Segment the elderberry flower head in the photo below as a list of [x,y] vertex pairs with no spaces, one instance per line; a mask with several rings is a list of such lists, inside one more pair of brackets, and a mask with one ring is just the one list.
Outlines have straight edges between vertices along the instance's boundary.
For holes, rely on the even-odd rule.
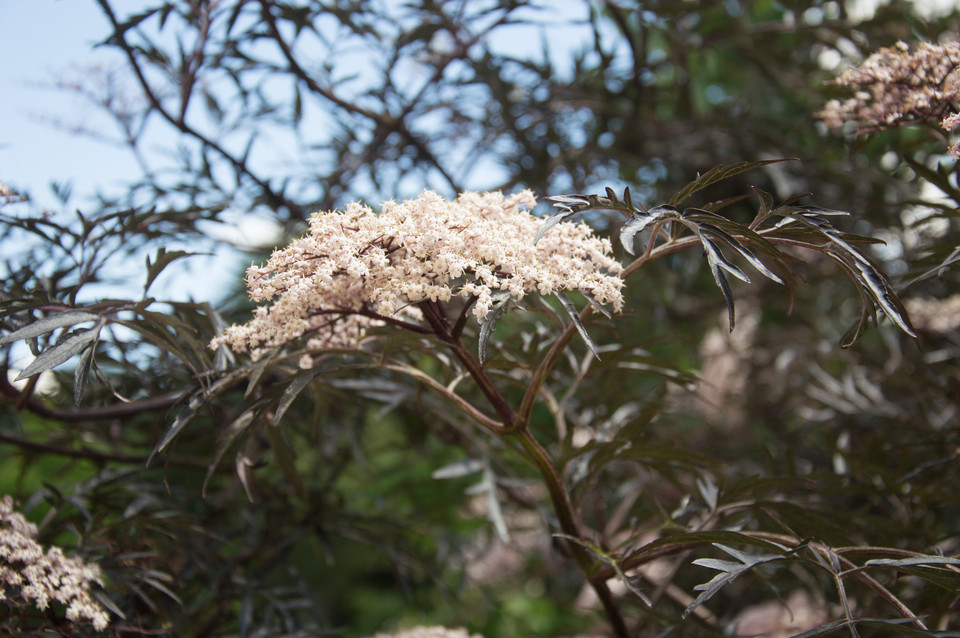
[[[89,564],[76,557],[66,557],[60,548],[53,547],[46,551],[35,541],[38,528],[13,509],[13,499],[8,495],[0,499],[0,601],[8,600],[16,605],[18,598],[44,611],[54,600],[66,606],[66,616],[69,621],[77,623],[90,623],[98,631],[106,630],[109,620],[108,614],[88,595],[92,583],[102,584],[99,566],[95,564]],[[8,598],[10,592],[14,598]]]
[[[867,58],[861,66],[845,69],[832,83],[854,89],[854,96],[844,101],[831,100],[818,115],[829,128],[841,128],[846,121],[856,123],[859,132],[867,132],[930,121],[939,121],[944,129],[951,131],[960,126],[957,113],[960,100],[960,41],[940,44],[921,43],[916,51],[911,53],[906,43],[898,42],[894,47],[882,48]],[[954,144],[949,151],[956,156],[960,156],[959,144]]]
[[611,245],[584,223],[561,223],[534,246],[533,239],[542,221],[528,212],[537,203],[529,190],[507,197],[498,192],[464,193],[451,202],[432,192],[425,192],[415,199],[384,203],[379,214],[359,203],[352,203],[343,211],[321,212],[311,216],[308,234],[275,251],[265,265],[251,265],[246,276],[251,299],[273,304],[259,307],[249,323],[232,326],[212,341],[211,348],[226,345],[236,351],[250,351],[254,358],[309,332],[308,348],[357,347],[380,317],[415,322],[422,318],[415,304],[426,301],[447,302],[456,296],[477,298],[471,310],[478,320],[489,315],[497,291],[507,291],[517,302],[532,291],[544,295],[575,289],[619,312],[622,304],[620,264],[610,257]]

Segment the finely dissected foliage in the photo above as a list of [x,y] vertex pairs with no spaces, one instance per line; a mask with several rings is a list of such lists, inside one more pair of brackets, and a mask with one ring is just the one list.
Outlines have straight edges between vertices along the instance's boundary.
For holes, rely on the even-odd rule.
[[[104,109],[144,175],[127,189],[80,203],[63,183],[54,189],[62,210],[44,209],[16,191],[17,174],[0,176],[2,209],[0,486],[37,525],[35,541],[100,567],[104,589],[90,590],[111,617],[107,635],[262,636],[413,634],[512,636],[956,635],[960,569],[956,305],[960,192],[942,132],[934,139],[908,124],[954,127],[950,69],[937,90],[914,80],[948,63],[960,22],[955,12],[927,19],[913,3],[885,3],[867,17],[850,2],[477,2],[171,1],[126,15],[118,2],[94,0],[109,25],[100,48],[118,55],[105,83],[62,80],[62,88]],[[24,601],[0,626],[19,635],[92,636],[94,628]],[[221,254],[231,273],[209,299],[176,294],[198,251]],[[836,112],[857,88],[871,94],[860,106],[884,117],[846,140],[829,132],[817,113]],[[237,210],[269,220],[278,234],[228,251],[210,222],[237,223]],[[860,83],[883,64],[909,72],[898,84]],[[912,106],[888,122],[884,105],[909,99]]]

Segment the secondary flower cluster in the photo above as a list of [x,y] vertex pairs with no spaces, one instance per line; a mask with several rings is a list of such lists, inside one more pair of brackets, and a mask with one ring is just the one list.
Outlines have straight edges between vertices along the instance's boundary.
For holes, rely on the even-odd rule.
[[425,301],[449,302],[454,296],[476,297],[472,312],[478,320],[488,316],[498,291],[508,291],[516,301],[533,291],[545,295],[575,289],[619,312],[622,304],[620,264],[610,257],[611,245],[582,223],[560,223],[534,246],[533,239],[543,221],[528,212],[537,203],[529,190],[505,198],[500,192],[463,193],[451,202],[430,191],[413,200],[384,203],[379,214],[359,203],[351,203],[344,211],[320,212],[311,217],[308,234],[273,253],[266,265],[249,267],[246,281],[253,301],[274,301],[269,307],[260,306],[249,323],[232,326],[210,344],[214,348],[224,344],[236,351],[250,351],[254,357],[310,332],[307,348],[356,347],[381,317],[416,322],[421,316],[415,304]]
[[[960,126],[960,116],[957,112],[960,107],[960,41],[941,44],[921,43],[913,54],[905,43],[898,42],[894,47],[882,48],[867,58],[860,67],[849,68],[842,72],[833,83],[855,89],[855,96],[844,101],[834,100],[828,102],[818,116],[831,128],[840,128],[847,120],[856,123],[860,131],[871,131],[928,121],[939,121],[943,128],[951,132]],[[960,156],[960,143],[954,143],[950,150],[953,155]]]
[[0,499],[0,601],[7,600],[10,588],[19,592],[19,598],[41,610],[47,609],[51,601],[61,602],[66,608],[66,617],[70,622],[91,623],[97,631],[102,631],[108,626],[109,616],[88,594],[92,583],[102,584],[99,567],[94,564],[88,564],[77,558],[67,558],[60,548],[54,547],[45,552],[35,540],[38,528],[13,509],[13,499],[8,495]]

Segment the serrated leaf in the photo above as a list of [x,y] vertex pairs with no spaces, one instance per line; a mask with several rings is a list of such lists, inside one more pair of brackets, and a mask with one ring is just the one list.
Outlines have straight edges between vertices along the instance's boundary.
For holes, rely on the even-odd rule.
[[106,321],[101,318],[97,325],[87,330],[67,335],[59,340],[56,344],[47,348],[38,356],[14,379],[18,381],[43,372],[58,366],[80,352],[98,338],[101,329]]
[[538,230],[533,240],[535,246],[549,230],[554,226],[565,219],[575,215],[578,211],[565,205],[568,204],[588,204],[589,200],[585,197],[573,196],[554,196],[547,199],[555,202],[559,210],[552,213],[545,218],[543,223]]
[[751,283],[750,278],[740,268],[728,261],[719,248],[710,240],[700,234],[700,240],[704,248],[711,267],[715,266],[721,268],[731,274],[745,283]]
[[[700,238],[705,250],[711,272],[724,297],[728,311],[728,320],[729,330],[732,331],[735,325],[735,310],[732,292],[724,274],[721,269],[721,264],[726,263],[722,256],[709,240],[705,238],[701,234]],[[749,278],[745,281],[749,282]]]
[[100,315],[83,311],[68,311],[42,318],[1,338],[0,345],[6,345],[19,340],[33,338],[60,328],[70,326],[88,321],[94,321],[102,319]]
[[653,208],[646,213],[638,212],[634,212],[631,218],[620,227],[619,236],[622,245],[628,254],[635,255],[634,246],[636,235],[643,231],[648,226],[672,214],[675,216],[677,211],[674,207],[666,205],[661,205]]
[[841,347],[848,347],[857,341],[869,318],[875,318],[875,308],[879,307],[883,312],[897,327],[916,340],[918,338],[911,325],[906,311],[886,277],[863,255],[852,249],[859,255],[858,259],[848,251],[826,250],[826,254],[845,270],[852,279],[858,284],[857,289],[861,296],[862,306],[861,317],[858,324],[845,335]]
[[682,615],[685,617],[709,600],[725,586],[743,574],[757,566],[775,561],[783,560],[785,556],[773,554],[750,554],[715,542],[714,546],[736,558],[738,562],[716,559],[706,558],[694,560],[692,564],[721,571],[709,581],[695,586],[693,590],[702,592],[685,610]]
[[911,325],[908,317],[904,308],[884,275],[869,262],[864,259],[860,259],[855,262],[855,268],[860,275],[859,279],[863,282],[870,292],[873,299],[888,318],[903,331],[914,339],[918,338]]
[[734,237],[721,228],[708,224],[700,224],[699,228],[701,232],[707,232],[715,236],[737,252],[762,274],[773,281],[782,284],[784,283],[780,277],[767,268],[765,264],[757,258],[755,254]]
[[729,165],[720,165],[699,176],[676,193],[670,201],[670,205],[676,206],[691,195],[713,184],[741,173],[770,164],[794,160],[798,158],[784,158],[778,159],[749,162],[741,162]]
[[476,319],[480,329],[478,340],[478,359],[482,368],[487,362],[488,347],[489,343],[498,321],[509,308],[512,297],[508,291],[497,291],[492,294],[493,303],[486,317]]
[[588,348],[599,361],[600,357],[597,349],[582,323],[579,317],[579,313],[574,303],[564,294],[559,291],[553,294],[560,302],[566,312],[573,322],[578,332]]

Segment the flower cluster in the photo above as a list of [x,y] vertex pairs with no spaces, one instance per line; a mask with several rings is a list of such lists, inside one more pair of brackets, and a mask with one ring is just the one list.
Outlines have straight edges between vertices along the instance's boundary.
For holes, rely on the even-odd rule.
[[416,199],[384,203],[378,215],[366,206],[353,202],[344,211],[320,212],[311,217],[308,234],[273,253],[267,264],[249,267],[246,281],[253,301],[272,301],[272,305],[258,308],[251,322],[233,326],[212,341],[212,348],[225,344],[235,351],[250,351],[254,357],[308,333],[314,335],[307,343],[308,348],[355,347],[364,339],[368,328],[384,319],[415,322],[422,317],[415,305],[425,301],[448,302],[455,296],[476,297],[472,312],[478,320],[487,317],[501,290],[519,301],[528,293],[548,294],[575,289],[619,312],[622,304],[620,264],[610,257],[610,240],[599,238],[584,223],[559,223],[535,246],[532,240],[543,221],[528,212],[537,203],[530,192],[526,191],[507,197],[498,192],[462,194],[451,202],[432,192],[425,192]]
[[67,558],[60,548],[54,547],[45,552],[36,541],[37,527],[13,510],[13,499],[8,495],[0,499],[0,600],[8,600],[9,589],[19,590],[19,598],[41,610],[47,609],[52,599],[66,606],[66,617],[70,622],[89,623],[99,632],[107,627],[109,620],[107,613],[90,597],[89,590],[92,583],[102,584],[99,568],[94,564],[88,564],[77,558]]
[[[941,44],[921,43],[913,54],[904,42],[898,42],[894,47],[882,48],[867,58],[860,67],[848,68],[835,79],[834,84],[855,89],[855,96],[844,101],[831,100],[818,115],[830,128],[840,128],[847,121],[856,123],[859,131],[872,131],[929,121],[939,121],[942,127],[950,132],[960,126],[960,116],[957,112],[960,99],[960,41]],[[960,146],[955,143],[949,151],[956,156],[960,156]]]

